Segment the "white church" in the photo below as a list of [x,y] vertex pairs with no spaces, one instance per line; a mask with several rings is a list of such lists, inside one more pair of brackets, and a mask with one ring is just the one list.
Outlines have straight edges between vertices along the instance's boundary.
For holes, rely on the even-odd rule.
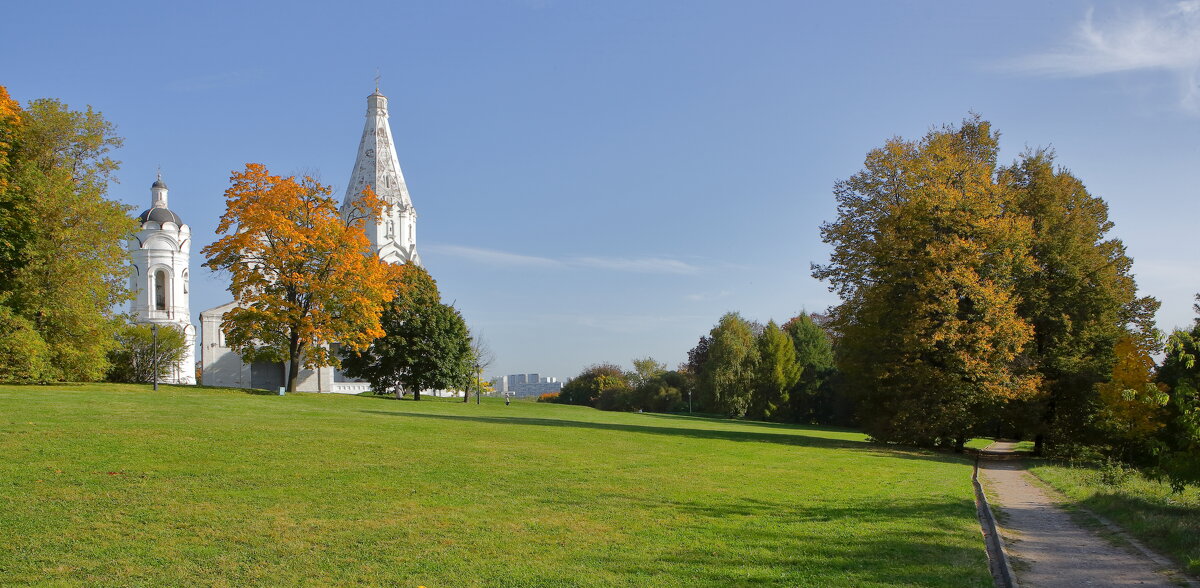
[[[365,233],[381,259],[390,263],[421,262],[416,247],[416,214],[397,157],[388,119],[387,98],[377,90],[369,96],[365,122],[355,162],[343,201],[342,212],[347,215],[352,204],[369,185],[390,206],[387,213],[366,225]],[[152,189],[153,205],[141,217],[143,225],[135,240],[145,245],[135,249],[133,240],[129,241],[135,262],[134,283],[139,294],[132,308],[143,322],[178,324],[194,342],[195,331],[191,324],[188,303],[188,274],[190,230],[166,205],[166,187],[159,178]],[[285,385],[285,365],[281,363],[245,363],[226,344],[221,325],[224,314],[235,307],[234,301],[200,313],[202,339],[201,358],[202,383],[206,385],[274,390]],[[297,390],[304,392],[358,393],[370,390],[367,383],[348,378],[333,367],[302,369],[297,378]],[[171,382],[195,384],[193,352],[190,347],[188,355],[174,371],[178,376]]]

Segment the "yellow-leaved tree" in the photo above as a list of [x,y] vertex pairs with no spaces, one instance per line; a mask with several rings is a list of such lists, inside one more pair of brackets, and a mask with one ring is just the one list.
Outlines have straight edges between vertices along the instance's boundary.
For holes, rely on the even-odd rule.
[[1164,425],[1165,407],[1169,399],[1167,385],[1155,381],[1155,363],[1146,344],[1132,334],[1127,334],[1119,339],[1114,347],[1115,363],[1110,381],[1096,385],[1101,406],[1098,417],[1101,428],[1109,433],[1120,457],[1126,461],[1141,457],[1133,453],[1145,450],[1154,443],[1153,434]]
[[383,305],[395,296],[398,270],[377,257],[362,228],[367,220],[379,214],[386,205],[368,188],[344,218],[329,188],[306,176],[301,178],[273,176],[263,164],[249,163],[244,170],[232,174],[230,188],[225,192],[227,208],[217,229],[220,239],[202,250],[207,259],[205,266],[231,275],[230,291],[239,306],[226,314],[221,327],[231,348],[246,361],[288,362],[287,389],[294,392],[299,369],[339,364],[337,356],[330,352],[329,344],[336,342],[344,348],[363,349],[383,333],[379,323]]

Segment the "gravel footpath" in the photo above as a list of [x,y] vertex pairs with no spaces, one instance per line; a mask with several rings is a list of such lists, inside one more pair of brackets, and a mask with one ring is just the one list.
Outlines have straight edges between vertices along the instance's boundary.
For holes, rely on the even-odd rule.
[[[1186,580],[1172,580],[1160,566],[1144,556],[1119,547],[1077,524],[1060,505],[1062,498],[1034,483],[1023,462],[1015,459],[985,459],[980,462],[980,478],[991,501],[1001,512],[998,523],[1019,584],[1023,587],[1118,586],[1171,587],[1188,584]],[[985,453],[1012,454],[1015,444],[1006,442],[996,442]]]

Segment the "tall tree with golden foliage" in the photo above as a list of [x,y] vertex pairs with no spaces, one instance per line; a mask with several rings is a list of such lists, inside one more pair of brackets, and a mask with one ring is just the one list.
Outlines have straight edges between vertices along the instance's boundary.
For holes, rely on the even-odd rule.
[[393,299],[400,270],[378,259],[363,230],[366,220],[380,213],[386,204],[367,188],[347,218],[343,218],[329,188],[310,178],[272,176],[264,165],[250,162],[243,171],[232,173],[230,187],[225,193],[227,208],[218,225],[219,240],[201,250],[207,258],[206,267],[231,274],[230,290],[239,306],[225,315],[222,326],[229,344],[245,361],[288,362],[287,390],[294,391],[299,368],[338,365],[338,359],[328,345],[337,342],[345,349],[363,350],[384,333],[379,323],[383,305]]
[[957,126],[932,130],[921,141],[892,140],[867,155],[864,170],[836,184],[838,220],[821,225],[822,239],[834,247],[829,264],[813,266],[813,276],[829,281],[842,300],[833,317],[840,338],[839,366],[860,394],[860,417],[867,431],[878,440],[958,447],[989,418],[991,410],[1036,393],[1036,378],[1021,367],[1020,357],[1032,334],[1032,328],[1019,314],[1012,284],[1032,264],[1028,252],[1032,232],[1029,219],[1013,212],[1013,192],[996,180],[997,137],[987,122],[973,116]]

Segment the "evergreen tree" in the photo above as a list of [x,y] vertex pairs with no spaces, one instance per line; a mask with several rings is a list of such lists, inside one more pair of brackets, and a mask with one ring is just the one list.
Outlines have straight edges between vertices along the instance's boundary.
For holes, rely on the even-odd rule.
[[782,325],[784,332],[788,334],[796,351],[796,361],[801,370],[801,375],[790,395],[791,417],[793,421],[814,424],[845,424],[849,419],[850,408],[845,400],[835,396],[830,380],[834,371],[834,355],[829,333],[812,319],[811,315],[803,312]]
[[757,341],[759,359],[755,376],[753,393],[747,416],[754,419],[771,420],[782,420],[789,400],[789,393],[801,377],[802,368],[797,362],[795,347],[787,334],[772,320],[766,326]]

